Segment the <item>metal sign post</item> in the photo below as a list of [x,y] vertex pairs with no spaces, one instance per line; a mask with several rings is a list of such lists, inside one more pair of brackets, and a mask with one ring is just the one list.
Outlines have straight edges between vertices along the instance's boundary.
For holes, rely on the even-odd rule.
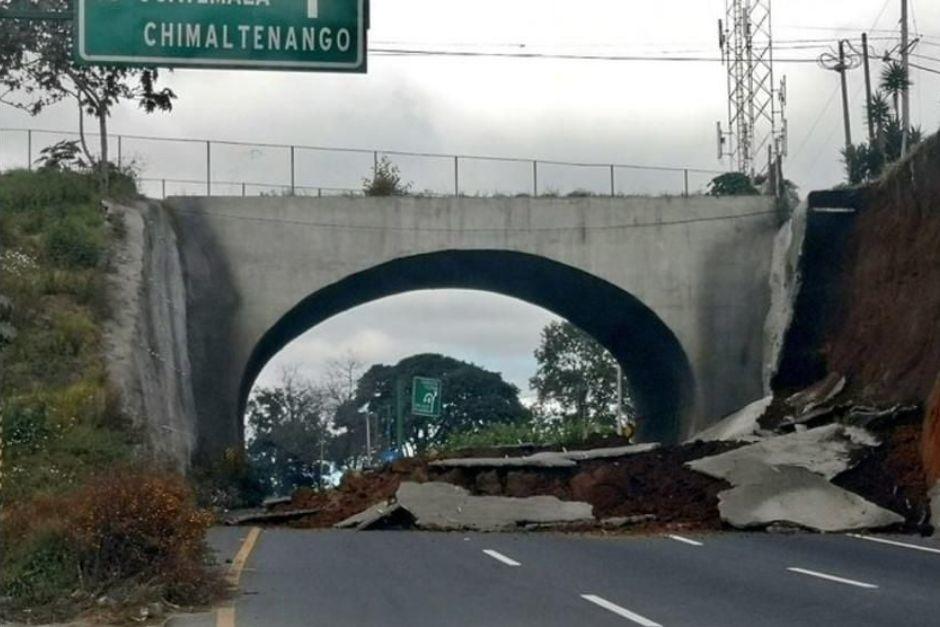
[[79,64],[281,70],[365,73],[367,66],[368,0],[236,0],[231,2],[130,0],[75,0],[75,57]]

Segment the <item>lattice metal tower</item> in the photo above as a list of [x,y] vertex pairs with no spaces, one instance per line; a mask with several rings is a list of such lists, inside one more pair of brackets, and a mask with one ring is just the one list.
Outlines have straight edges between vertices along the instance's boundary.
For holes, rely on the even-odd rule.
[[770,163],[775,163],[787,155],[786,88],[786,77],[777,86],[774,75],[771,0],[726,0],[726,18],[719,21],[719,36],[723,62],[727,69],[728,97],[728,128],[726,132],[718,122],[719,159],[729,158],[729,169],[754,175],[766,172]]

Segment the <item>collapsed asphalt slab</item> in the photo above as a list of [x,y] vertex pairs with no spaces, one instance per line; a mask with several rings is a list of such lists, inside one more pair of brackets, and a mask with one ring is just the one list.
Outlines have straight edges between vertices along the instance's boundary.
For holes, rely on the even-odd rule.
[[565,502],[550,496],[519,498],[484,496],[474,496],[467,490],[451,484],[438,482],[423,483],[403,482],[397,491],[394,502],[378,504],[359,514],[338,523],[334,527],[362,530],[385,528],[407,520],[407,526],[425,530],[448,531],[473,531],[490,532],[532,527],[550,528],[559,525],[594,523],[593,509],[589,503]]
[[760,479],[719,494],[719,507],[723,520],[739,529],[763,528],[776,523],[784,523],[822,532],[841,532],[884,528],[905,523],[904,517],[874,504],[855,494],[834,485],[820,475],[799,467],[784,466],[780,467],[764,467],[764,474]]
[[839,425],[828,425],[819,428],[771,438],[718,455],[688,462],[689,468],[735,485],[754,483],[748,475],[768,466],[791,466],[803,468],[830,479],[850,468],[864,452],[866,448],[876,447],[880,442],[865,430]]
[[784,523],[823,532],[853,531],[863,529],[877,529],[903,524],[905,517],[873,503],[856,494],[833,484],[831,480],[855,466],[868,450],[879,445],[879,440],[865,430],[834,424],[818,428],[771,438],[712,457],[692,461],[686,465],[691,469],[728,482],[732,488],[719,494],[719,510],[722,520],[736,528],[749,529]]
[[520,457],[511,457],[457,458],[434,461],[428,465],[433,468],[569,468],[577,466],[578,462],[605,459],[611,459],[649,452],[659,447],[659,443],[648,443],[626,446],[578,451],[542,452]]

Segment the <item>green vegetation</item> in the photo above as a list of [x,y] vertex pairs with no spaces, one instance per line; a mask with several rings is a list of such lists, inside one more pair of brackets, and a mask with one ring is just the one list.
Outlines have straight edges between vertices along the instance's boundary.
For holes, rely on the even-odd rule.
[[[7,597],[0,614],[14,616],[29,608],[31,618],[65,616],[91,602],[89,594],[100,594],[119,584],[134,589],[135,582],[160,580],[170,565],[157,559],[168,536],[205,529],[181,480],[156,478],[127,471],[115,473],[113,468],[131,464],[138,439],[122,413],[106,375],[102,330],[109,311],[106,284],[109,244],[122,230],[104,216],[94,173],[43,168],[35,173],[16,171],[0,175],[0,294],[4,303],[0,317],[7,329],[0,347],[0,405],[4,430],[3,481],[0,493],[0,598]],[[163,523],[156,522],[130,504],[121,534],[112,536],[105,518],[88,517],[99,509],[131,501],[160,504],[154,495],[174,495],[161,511]],[[188,570],[193,591],[200,587],[202,556],[189,546],[190,556],[183,559],[172,579],[188,581],[181,573]],[[136,194],[133,181],[124,175],[113,178],[114,189],[129,195]],[[158,594],[179,600],[187,597],[162,586]],[[137,570],[113,570],[116,562],[139,565]],[[130,560],[139,550],[147,553],[147,564]],[[181,526],[180,517],[193,521],[194,527]],[[146,530],[134,527],[149,521],[154,524]],[[119,486],[114,478],[117,474],[126,479]],[[101,555],[105,543],[113,553]]]
[[[898,62],[890,61],[883,68],[878,91],[873,96],[867,110],[867,116],[871,119],[874,135],[869,142],[843,148],[842,155],[849,184],[856,185],[879,178],[887,166],[901,159],[904,140],[903,125],[900,101],[902,96],[913,84],[903,66]],[[923,136],[920,128],[913,126],[908,131],[908,150],[922,142]]]
[[746,196],[759,195],[760,191],[748,175],[740,172],[730,172],[716,177],[709,182],[708,194],[712,196]]
[[[499,446],[525,445],[574,447],[585,442],[585,434],[581,425],[556,419],[552,420],[534,416],[525,423],[507,425],[503,424],[492,425],[477,431],[458,433],[450,437],[442,448],[446,451],[454,451],[464,449],[475,449]],[[618,436],[616,428],[609,425],[593,427],[592,436]]]
[[403,182],[401,176],[399,167],[386,156],[382,156],[377,162],[374,169],[372,178],[363,178],[363,193],[367,196],[377,197],[406,196],[411,192],[412,184]]

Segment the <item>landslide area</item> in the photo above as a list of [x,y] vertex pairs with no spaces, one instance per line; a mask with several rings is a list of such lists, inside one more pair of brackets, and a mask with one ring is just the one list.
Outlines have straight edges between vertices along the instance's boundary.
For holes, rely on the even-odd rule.
[[823,348],[830,371],[844,374],[848,380],[847,391],[860,401],[881,405],[896,403],[925,403],[940,372],[940,136],[934,135],[883,179],[868,190],[865,204],[849,237],[841,270],[839,303]]

